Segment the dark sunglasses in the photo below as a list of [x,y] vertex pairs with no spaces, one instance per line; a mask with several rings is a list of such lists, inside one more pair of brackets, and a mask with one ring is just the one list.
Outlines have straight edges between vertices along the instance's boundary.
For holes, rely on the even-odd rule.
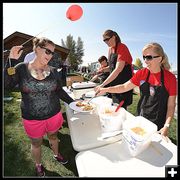
[[43,47],[40,46],[40,48],[45,49],[45,53],[48,55],[52,55],[53,57],[54,53],[54,51],[53,53],[50,49]]
[[105,42],[108,42],[112,37],[113,36],[110,37],[102,40]]
[[149,61],[153,60],[152,59],[160,57],[161,56],[153,56],[149,55],[147,56],[143,56],[143,59]]

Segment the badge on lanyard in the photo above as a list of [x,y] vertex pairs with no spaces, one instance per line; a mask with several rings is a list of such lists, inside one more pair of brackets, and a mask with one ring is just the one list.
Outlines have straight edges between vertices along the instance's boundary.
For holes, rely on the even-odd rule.
[[15,73],[15,68],[14,67],[10,67],[7,69],[8,75],[14,75]]
[[150,95],[153,96],[154,96],[155,92],[155,90],[153,86],[150,86]]
[[8,75],[14,75],[15,73],[15,68],[13,67],[11,67],[11,62],[9,57],[9,61],[10,67],[7,69]]

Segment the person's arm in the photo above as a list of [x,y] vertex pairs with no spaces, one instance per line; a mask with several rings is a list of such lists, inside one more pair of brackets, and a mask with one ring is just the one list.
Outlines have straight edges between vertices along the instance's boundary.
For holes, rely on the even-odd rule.
[[162,135],[167,136],[168,134],[169,127],[174,116],[175,109],[176,103],[176,96],[169,96],[167,105],[167,109],[166,120],[164,126],[160,131]]
[[[14,46],[11,50],[7,61],[5,65],[4,72],[4,88],[8,90],[11,89],[17,85],[19,81],[19,75],[17,69],[17,64],[19,64],[18,60],[22,53],[22,49],[21,51],[22,46]],[[11,74],[9,72],[8,74],[8,69],[11,68],[15,70],[15,72]]]
[[68,104],[69,104],[74,101],[69,95],[68,92],[67,94],[61,86],[58,91],[58,95],[60,99]]
[[103,69],[102,65],[97,71],[96,74],[98,74],[102,73]]
[[104,88],[100,88],[96,91],[96,95],[101,95],[105,93],[123,93],[128,91],[136,87],[136,85],[134,85],[130,80],[126,82],[126,83],[110,87]]
[[100,76],[98,75],[94,75],[96,76],[93,76],[91,80],[90,81],[90,82],[94,82],[96,80],[98,80],[96,79]]
[[59,99],[60,99],[68,104],[69,104],[74,101],[69,95],[67,92],[66,94],[66,92],[62,87],[62,81],[58,73],[56,68],[54,67],[53,66],[52,71],[54,75],[55,80],[56,79],[58,84],[57,91]]
[[125,61],[120,61],[116,63],[116,67],[115,68],[112,72],[107,78],[100,86],[101,87],[103,87],[113,81],[123,69],[125,65]]
[[107,67],[103,67],[102,71],[105,72],[110,72],[110,70],[109,66],[105,66]]

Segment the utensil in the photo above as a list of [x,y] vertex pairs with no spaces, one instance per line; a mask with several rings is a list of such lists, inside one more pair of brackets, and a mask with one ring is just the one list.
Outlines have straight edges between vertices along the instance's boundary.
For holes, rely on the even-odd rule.
[[85,94],[81,94],[83,95],[79,98],[82,100],[85,100]]
[[88,105],[92,99],[96,97],[97,96],[94,96],[88,100],[87,103]]
[[116,113],[124,103],[124,100],[122,100],[117,107],[115,111]]
[[123,132],[121,129],[120,131],[112,132],[102,134],[102,136],[97,138],[99,139],[97,140],[102,140],[107,139],[113,137],[115,137],[123,133]]

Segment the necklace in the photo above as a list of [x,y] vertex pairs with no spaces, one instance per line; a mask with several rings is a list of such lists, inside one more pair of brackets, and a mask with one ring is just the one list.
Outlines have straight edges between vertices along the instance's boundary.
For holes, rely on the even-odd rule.
[[45,79],[46,77],[50,75],[50,69],[30,69],[30,72],[33,77],[39,80]]

